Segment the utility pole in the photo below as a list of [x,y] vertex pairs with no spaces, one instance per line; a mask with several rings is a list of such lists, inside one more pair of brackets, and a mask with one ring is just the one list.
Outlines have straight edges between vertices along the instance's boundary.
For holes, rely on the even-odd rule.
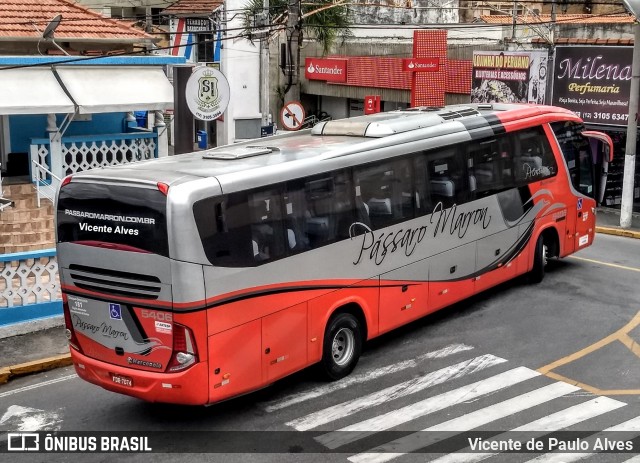
[[555,50],[556,28],[557,0],[552,0],[551,11],[551,22],[549,34],[550,44],[547,65],[547,74],[546,76],[547,80],[546,84],[545,103],[549,105],[552,103],[552,92],[555,70]]
[[633,26],[634,30],[634,45],[632,61],[632,75],[629,99],[629,109],[623,180],[620,223],[621,228],[630,228],[632,223],[633,204],[634,196],[634,185],[636,154],[638,105],[640,86],[640,25],[636,19]]
[[288,77],[287,90],[285,93],[285,102],[290,101],[299,101],[300,97],[299,63],[300,49],[302,38],[301,24],[302,20],[301,13],[301,4],[300,0],[290,0],[286,35],[287,37],[287,69]]
[[629,99],[629,108],[623,182],[620,223],[621,228],[630,228],[632,223],[632,219],[634,192],[634,185],[636,153],[637,129],[638,106],[640,87],[640,25],[638,22],[638,16],[640,13],[640,0],[622,0],[629,11],[635,15],[636,19],[633,26],[634,30],[634,45],[632,61],[632,75]]
[[512,43],[515,43],[516,38],[517,18],[517,0],[514,0],[513,4],[512,15],[512,35],[511,39]]
[[260,81],[261,85],[260,92],[260,106],[262,122],[262,126],[267,126],[269,123],[269,93],[270,89],[269,80],[269,52],[269,30],[270,19],[269,0],[263,0],[263,5],[264,9],[262,17],[266,19],[262,25],[263,27],[268,28],[266,33],[262,39],[261,37],[261,47],[260,68],[261,72]]

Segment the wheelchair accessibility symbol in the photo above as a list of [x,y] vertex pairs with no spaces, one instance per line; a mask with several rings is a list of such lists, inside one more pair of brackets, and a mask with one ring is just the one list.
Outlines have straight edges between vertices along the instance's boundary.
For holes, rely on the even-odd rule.
[[110,318],[113,319],[122,320],[121,309],[121,308],[120,304],[110,304],[109,306]]
[[577,203],[577,209],[578,211],[582,210],[583,200],[582,198],[578,198]]

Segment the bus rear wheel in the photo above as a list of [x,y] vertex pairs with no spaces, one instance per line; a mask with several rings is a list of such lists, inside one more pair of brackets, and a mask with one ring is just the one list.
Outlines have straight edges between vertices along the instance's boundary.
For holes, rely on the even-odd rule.
[[337,380],[349,375],[356,365],[359,359],[362,348],[362,328],[358,319],[353,315],[349,313],[340,313],[330,319],[324,334],[322,365],[325,374],[332,380]]
[[534,258],[533,267],[529,274],[529,281],[532,283],[540,283],[544,279],[545,271],[545,267],[547,263],[547,247],[545,243],[542,234],[538,238],[534,252]]

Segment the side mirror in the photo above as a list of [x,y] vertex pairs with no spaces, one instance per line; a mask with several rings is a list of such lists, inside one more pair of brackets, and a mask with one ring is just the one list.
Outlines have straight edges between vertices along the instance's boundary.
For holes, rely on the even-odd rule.
[[597,193],[595,199],[598,205],[601,205],[603,201],[606,188],[609,161],[610,163],[613,159],[613,143],[611,138],[605,133],[596,131],[583,131],[582,135],[588,138],[596,141],[596,146],[602,146],[602,158],[594,158],[600,160],[600,165],[598,166],[594,161],[595,173],[599,174],[599,178],[595,179],[597,189]]

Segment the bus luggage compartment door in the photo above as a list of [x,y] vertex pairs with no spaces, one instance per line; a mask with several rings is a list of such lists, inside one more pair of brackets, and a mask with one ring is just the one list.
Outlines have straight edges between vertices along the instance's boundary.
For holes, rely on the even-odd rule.
[[476,269],[476,248],[477,244],[475,241],[439,254],[429,258],[429,303],[431,311],[447,306],[472,295],[475,289],[475,279],[473,275]]
[[262,321],[259,319],[243,324],[213,335],[208,338],[210,388],[209,393],[209,402],[215,402],[242,393],[256,389],[263,383],[261,371],[261,333]]
[[518,226],[512,228],[486,237],[479,240],[477,245],[476,272],[477,273],[475,291],[479,292],[508,280],[515,276],[516,268],[510,260],[514,255],[518,241]]
[[270,382],[302,368],[306,366],[307,362],[307,303],[301,303],[262,318],[262,354],[263,376]]
[[381,275],[380,280],[379,329],[381,333],[402,325],[422,316],[428,314],[428,283],[425,277],[428,273],[428,259],[424,260]]

